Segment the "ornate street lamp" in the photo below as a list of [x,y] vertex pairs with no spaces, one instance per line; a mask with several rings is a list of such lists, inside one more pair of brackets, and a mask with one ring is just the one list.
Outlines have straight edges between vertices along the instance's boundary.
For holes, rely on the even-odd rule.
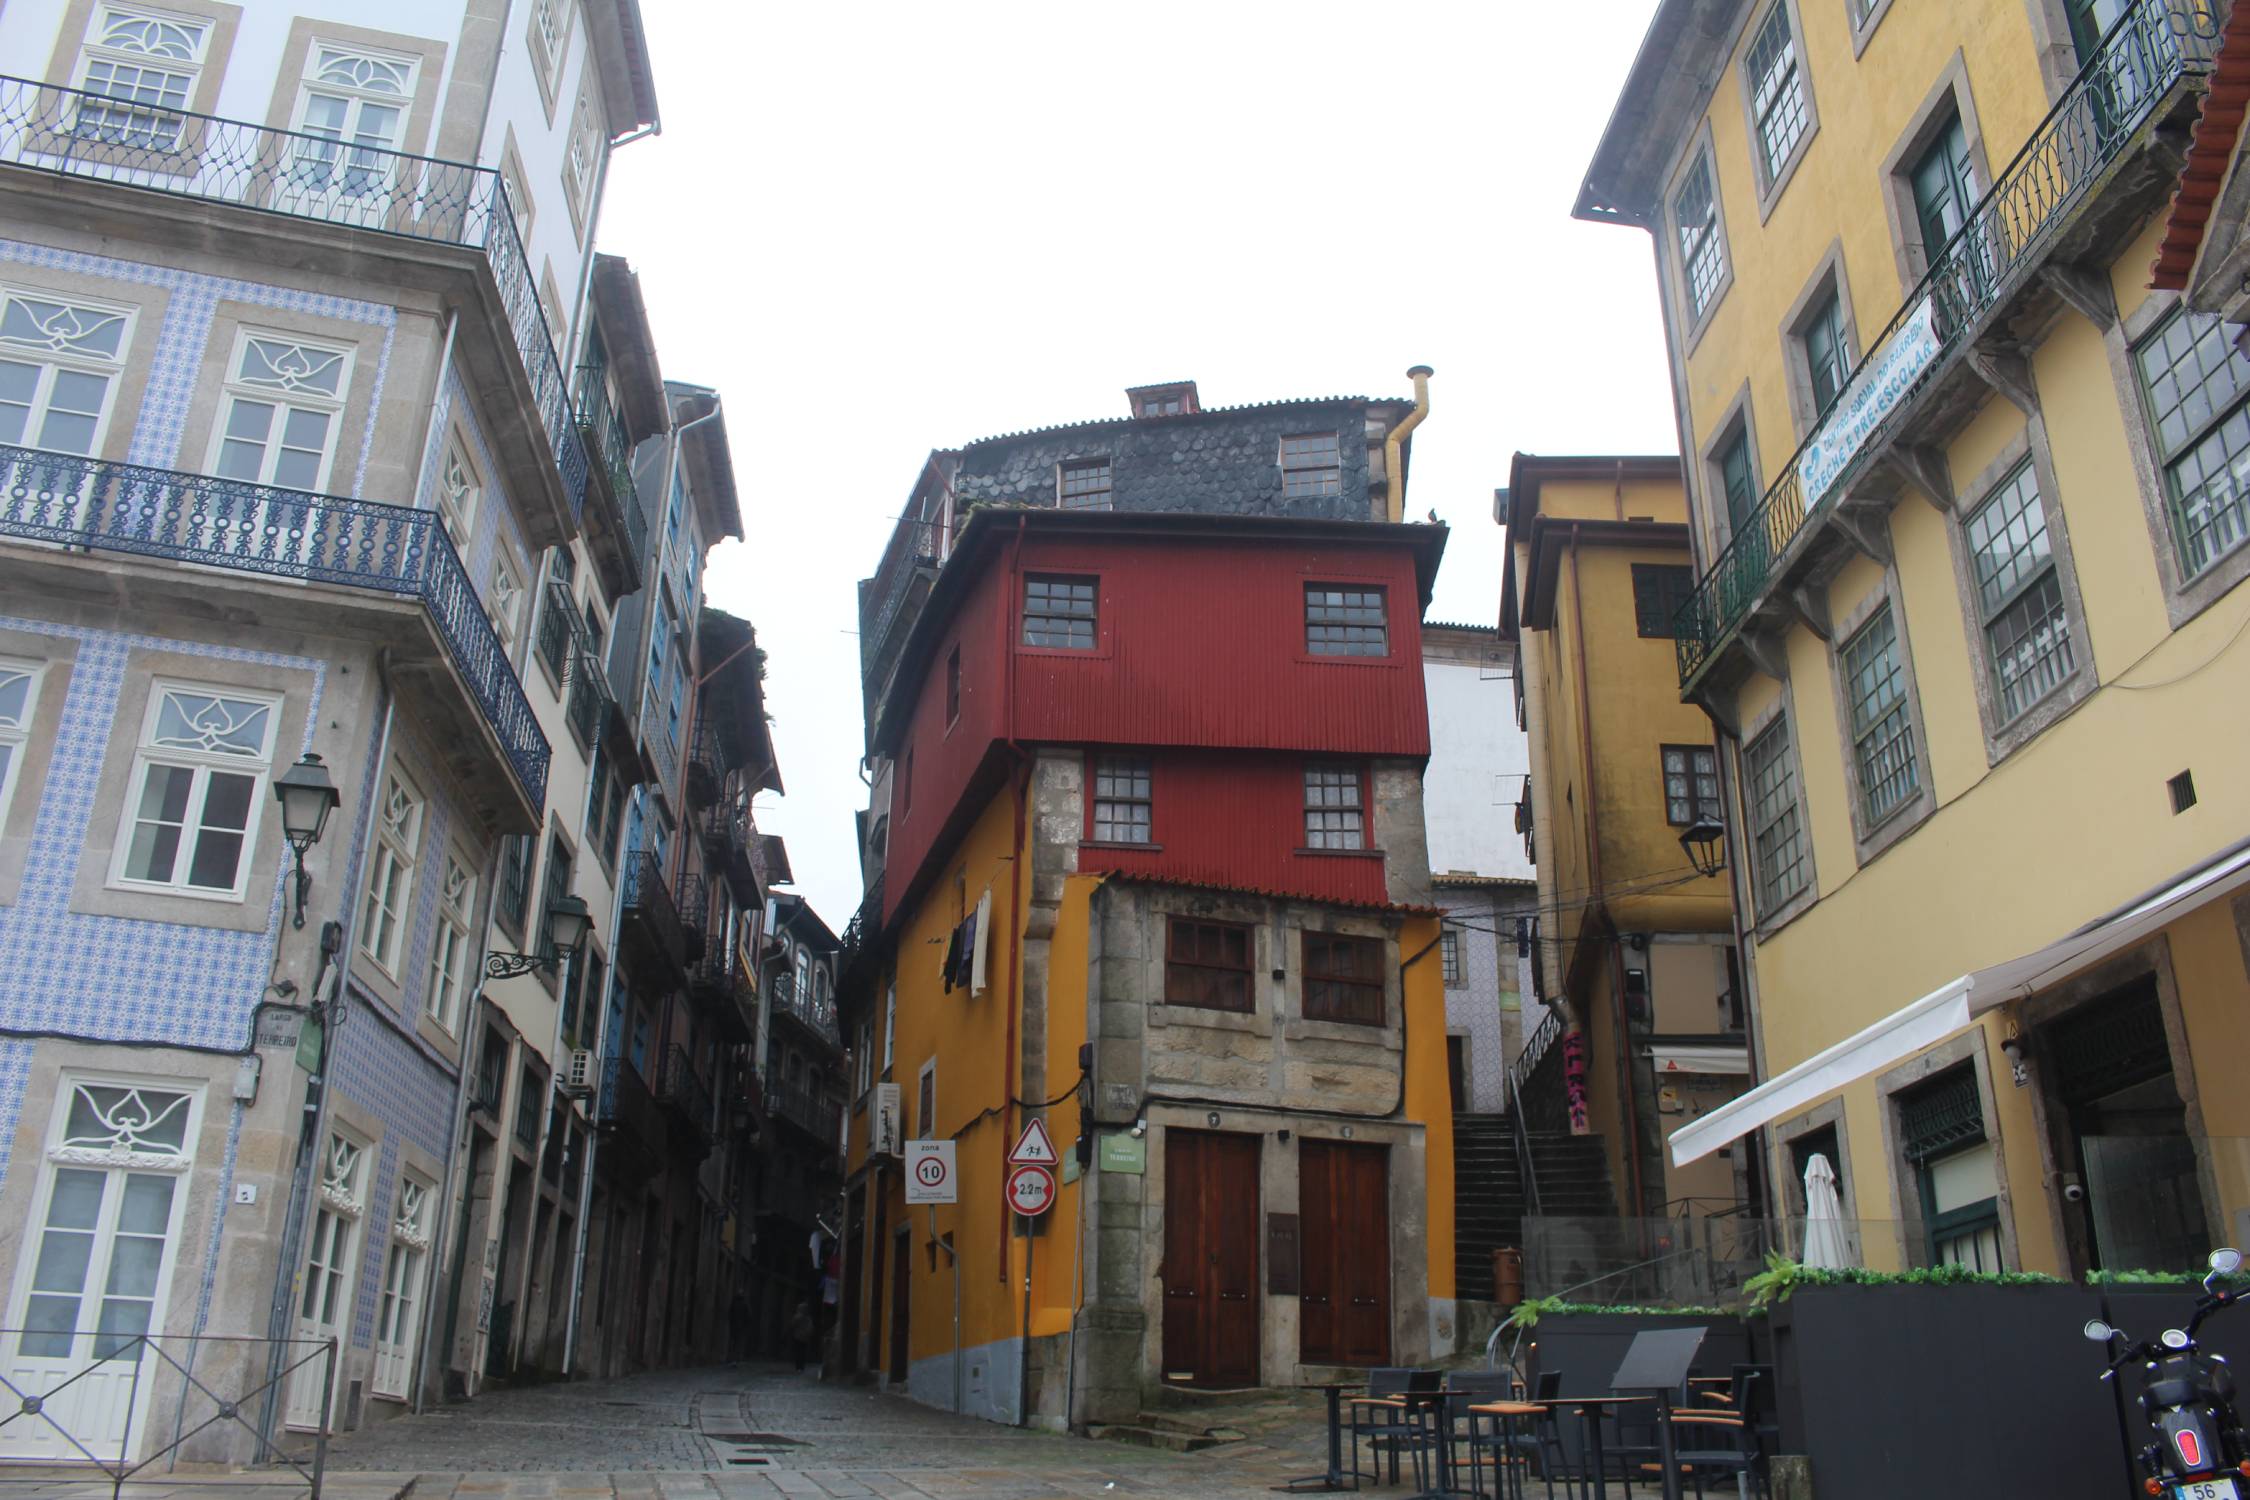
[[294,855],[295,871],[293,928],[302,929],[309,879],[304,860],[309,849],[320,840],[327,820],[340,803],[340,795],[330,780],[320,755],[309,752],[274,781],[274,794],[280,803],[284,836]]
[[540,954],[495,952],[486,956],[485,977],[496,980],[517,977],[538,969],[559,967],[575,955],[591,929],[592,917],[586,901],[574,895],[567,895],[551,903],[546,912],[546,953]]
[[1697,872],[1704,877],[1715,876],[1727,867],[1723,844],[1726,835],[1724,825],[1715,818],[1705,815],[1699,817],[1682,832],[1679,841]]

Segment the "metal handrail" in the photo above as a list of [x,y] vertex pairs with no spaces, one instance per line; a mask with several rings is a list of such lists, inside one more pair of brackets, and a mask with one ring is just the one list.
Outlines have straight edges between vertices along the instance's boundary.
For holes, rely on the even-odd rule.
[[481,249],[492,271],[574,521],[583,503],[588,458],[571,421],[563,370],[500,173],[493,169],[183,110],[166,109],[12,75],[0,75],[0,163],[372,232]]
[[[1683,687],[1692,681],[1725,636],[1761,596],[1776,564],[1820,507],[1890,441],[1910,397],[1927,384],[1973,326],[2019,284],[2055,228],[2180,78],[2208,64],[2216,34],[2215,20],[2197,0],[2135,0],[1959,229],[1932,255],[1930,267],[1882,331],[1866,346],[1852,380],[1788,459],[1779,478],[1736,528],[1674,617],[1678,677]],[[1877,355],[1928,307],[1936,350],[1853,447],[1819,495],[1805,496],[1802,472],[1807,455],[1832,437],[1859,377],[1878,367]]]
[[909,590],[916,568],[936,567],[935,523],[908,516],[900,519],[875,573],[863,594],[861,612],[863,671],[876,660]]
[[1562,1034],[1563,1026],[1560,1009],[1550,1008],[1519,1049],[1518,1057],[1508,1068],[1510,1092],[1520,1098],[1521,1083],[1528,1078]]
[[713,1095],[693,1066],[692,1058],[683,1046],[672,1044],[666,1048],[654,1094],[659,1102],[673,1106],[708,1139],[712,1133]]
[[0,536],[168,559],[203,566],[413,597],[421,600],[530,802],[544,806],[550,748],[484,606],[436,512],[0,444]]
[[1518,1079],[1511,1068],[1505,1080],[1512,1106],[1510,1112],[1512,1142],[1528,1211],[1533,1216],[1542,1212],[1534,1158],[1530,1145],[1527,1121]]

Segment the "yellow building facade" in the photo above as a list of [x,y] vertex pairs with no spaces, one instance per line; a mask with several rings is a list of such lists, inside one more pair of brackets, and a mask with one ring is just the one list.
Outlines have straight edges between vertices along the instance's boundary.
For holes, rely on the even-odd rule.
[[[1725,1156],[1675,1166],[1662,1155],[1662,1134],[1729,1101],[1748,1073],[1727,881],[1698,870],[1682,840],[1699,819],[1719,816],[1717,751],[1709,718],[1676,696],[1670,608],[1690,584],[1686,494],[1676,457],[1518,455],[1494,511],[1510,543],[1500,628],[1516,654],[1520,717],[1529,737],[1531,774],[1520,821],[1532,843],[1540,898],[1531,938],[1539,974],[1519,1083],[1536,1123],[1602,1136],[1618,1208],[1630,1219],[1701,1217],[1746,1202],[1754,1188]],[[1628,1262],[1647,1258],[1637,1238],[1616,1247]]]
[[1730,864],[1749,962],[1757,1088],[1669,1136],[1674,1162],[1757,1156],[1776,1184],[1775,1210],[1800,1214],[1809,1157],[1831,1158],[1857,1253],[1872,1265],[1951,1263],[2066,1272],[2196,1264],[2250,1206],[2237,1075],[2250,1029],[2250,792],[2239,773],[2250,728],[2250,502],[2237,476],[2250,446],[2250,367],[2229,326],[2148,285],[2216,31],[2210,13],[2183,1],[1976,0],[1945,8],[1860,0],[1665,0],[1587,176],[1578,216],[1645,228],[1654,236],[1689,490],[1696,585],[1676,614],[1677,692],[1719,728]]

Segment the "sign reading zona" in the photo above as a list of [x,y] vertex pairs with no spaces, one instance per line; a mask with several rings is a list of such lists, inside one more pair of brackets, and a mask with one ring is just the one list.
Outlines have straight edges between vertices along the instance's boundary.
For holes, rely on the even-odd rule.
[[1044,1214],[1052,1207],[1058,1190],[1054,1173],[1046,1166],[1034,1163],[1015,1165],[1007,1179],[1006,1196],[1013,1211],[1028,1217]]
[[906,1141],[905,1162],[905,1201],[909,1204],[952,1204],[957,1202],[957,1184],[954,1141],[924,1140]]
[[1059,1157],[1049,1133],[1039,1117],[1030,1117],[1008,1157],[1010,1165],[1033,1164],[1052,1167],[1059,1163]]

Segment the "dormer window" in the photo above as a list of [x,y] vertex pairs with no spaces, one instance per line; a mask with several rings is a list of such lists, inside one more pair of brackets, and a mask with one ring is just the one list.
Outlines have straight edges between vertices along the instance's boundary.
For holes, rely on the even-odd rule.
[[1058,477],[1058,504],[1061,509],[1104,510],[1112,508],[1112,464],[1107,456],[1065,461],[1060,465]]
[[1127,393],[1133,414],[1137,419],[1194,414],[1201,411],[1195,382],[1188,381],[1128,389]]

